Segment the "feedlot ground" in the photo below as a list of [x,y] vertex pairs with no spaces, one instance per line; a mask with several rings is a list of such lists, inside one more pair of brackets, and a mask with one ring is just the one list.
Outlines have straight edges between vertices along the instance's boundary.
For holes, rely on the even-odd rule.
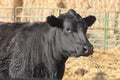
[[87,57],[71,58],[70,57],[66,63],[66,68],[65,73],[63,79],[64,80],[120,80],[120,50],[114,49],[109,49],[104,52],[102,49],[95,49],[94,52],[94,54],[88,57]]

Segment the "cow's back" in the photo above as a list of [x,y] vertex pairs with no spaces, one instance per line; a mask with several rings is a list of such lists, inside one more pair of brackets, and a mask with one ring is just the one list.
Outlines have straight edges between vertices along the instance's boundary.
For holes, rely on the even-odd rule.
[[[5,51],[6,51],[7,46],[8,46],[10,41],[19,31],[23,26],[25,24],[21,23],[0,23],[0,52],[3,51],[1,52]],[[1,59],[1,56],[0,57]],[[1,55],[1,53],[0,54]]]

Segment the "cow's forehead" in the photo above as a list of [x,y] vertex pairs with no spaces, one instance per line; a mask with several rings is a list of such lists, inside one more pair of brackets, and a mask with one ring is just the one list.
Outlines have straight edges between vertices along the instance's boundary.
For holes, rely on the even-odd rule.
[[60,14],[58,17],[58,18],[63,19],[63,20],[67,18],[72,19],[73,19],[79,22],[80,20],[80,22],[84,19],[77,13],[73,14],[67,13],[63,13],[65,14]]

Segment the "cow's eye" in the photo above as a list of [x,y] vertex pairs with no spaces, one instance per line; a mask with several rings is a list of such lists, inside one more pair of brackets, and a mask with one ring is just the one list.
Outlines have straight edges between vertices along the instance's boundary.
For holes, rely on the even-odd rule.
[[69,28],[66,29],[68,33],[72,33],[72,30]]

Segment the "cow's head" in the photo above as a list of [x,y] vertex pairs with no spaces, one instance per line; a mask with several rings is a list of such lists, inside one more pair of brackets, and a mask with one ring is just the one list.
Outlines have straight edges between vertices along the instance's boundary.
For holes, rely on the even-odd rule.
[[61,29],[62,31],[63,36],[61,38],[61,43],[63,51],[66,53],[68,53],[64,55],[77,57],[82,56],[87,56],[92,54],[93,52],[93,46],[89,41],[86,36],[86,32],[89,26],[90,26],[95,22],[96,18],[94,16],[90,16],[83,18],[73,10],[71,8],[67,13],[63,14],[62,14],[57,18],[54,16],[48,16],[47,18],[47,22],[53,27],[57,27]]

